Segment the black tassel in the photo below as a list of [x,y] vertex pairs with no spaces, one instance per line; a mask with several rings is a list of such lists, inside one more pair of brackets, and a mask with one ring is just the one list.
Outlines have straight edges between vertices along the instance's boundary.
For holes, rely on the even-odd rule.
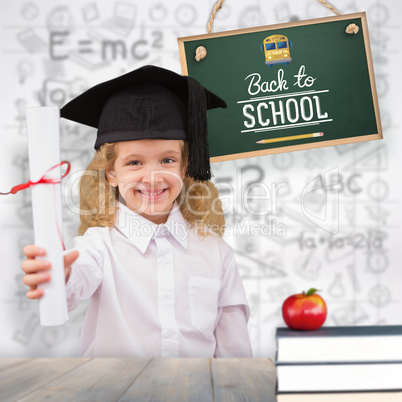
[[206,181],[211,179],[211,172],[209,152],[208,139],[207,112],[207,96],[205,88],[194,79],[190,77],[187,77],[188,98],[187,129],[188,147],[189,151],[188,160],[188,165],[186,175],[198,181]]

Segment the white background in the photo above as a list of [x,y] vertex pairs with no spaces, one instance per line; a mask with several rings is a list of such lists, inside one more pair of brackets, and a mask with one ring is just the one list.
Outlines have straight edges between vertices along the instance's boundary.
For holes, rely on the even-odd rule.
[[[233,226],[235,220],[263,225],[269,217],[287,230],[284,236],[271,233],[261,236],[231,232],[226,239],[234,248],[252,311],[249,327],[255,357],[275,356],[274,330],[283,324],[280,311],[282,302],[288,295],[313,287],[319,288],[328,305],[329,313],[326,325],[365,325],[402,324],[401,211],[400,172],[402,168],[401,147],[401,51],[400,47],[402,7],[400,0],[379,1],[369,0],[334,0],[333,5],[343,14],[363,11],[367,13],[384,137],[383,141],[377,141],[213,164],[214,180],[218,185],[225,183],[233,189],[232,195],[222,194],[225,203],[233,202],[239,214],[227,213],[227,223]],[[1,72],[0,111],[0,191],[6,192],[14,185],[28,180],[28,158],[24,108],[45,105],[62,105],[86,89],[98,83],[147,64],[155,64],[181,73],[176,37],[204,34],[214,2],[189,0],[112,2],[106,1],[33,2],[1,0],[0,25]],[[39,325],[37,302],[26,300],[20,267],[23,245],[33,243],[32,215],[29,190],[18,194],[0,197],[0,356],[77,356],[79,332],[87,303],[71,313],[69,322],[63,326],[46,328]],[[334,15],[314,0],[254,1],[226,0],[214,23],[214,32]],[[76,188],[81,171],[85,168],[93,154],[94,130],[61,120],[61,140],[62,158],[72,161],[72,173],[64,182],[63,232],[66,246],[71,246],[79,224],[77,212],[78,199]],[[305,208],[320,217],[339,213],[339,234],[332,235],[316,226],[304,216],[301,206],[302,191],[307,184],[331,171],[339,171],[339,203],[329,197],[326,201],[324,188],[306,200]],[[273,215],[254,220],[240,204],[241,195],[249,184],[257,181],[269,187],[282,184]],[[106,40],[121,40],[127,52],[103,61],[99,44]],[[51,48],[51,33],[68,32],[65,44]],[[80,53],[86,46],[82,42],[91,39],[93,53]],[[116,18],[125,16],[127,27]],[[241,55],[235,55],[233,62],[241,62]]]

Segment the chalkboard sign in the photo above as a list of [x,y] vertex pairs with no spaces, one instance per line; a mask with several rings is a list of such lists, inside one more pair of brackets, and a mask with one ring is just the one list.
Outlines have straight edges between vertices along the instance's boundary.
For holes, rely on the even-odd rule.
[[[208,112],[208,121],[210,152],[212,162],[357,142],[382,138],[382,133],[365,12],[346,15],[188,37],[178,39],[182,73],[196,79],[227,102],[227,109],[215,109]],[[196,49],[200,46],[206,47],[207,56],[198,63],[195,59]],[[346,27],[354,23],[359,27],[357,34],[349,34],[345,32]]]

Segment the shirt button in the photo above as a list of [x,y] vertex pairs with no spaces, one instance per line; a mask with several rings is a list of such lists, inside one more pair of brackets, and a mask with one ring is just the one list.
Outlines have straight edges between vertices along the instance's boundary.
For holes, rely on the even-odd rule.
[[174,337],[176,333],[175,331],[169,329],[169,330],[166,331],[166,337],[170,339]]
[[163,291],[162,296],[163,298],[167,299],[171,297],[171,292],[169,291]]

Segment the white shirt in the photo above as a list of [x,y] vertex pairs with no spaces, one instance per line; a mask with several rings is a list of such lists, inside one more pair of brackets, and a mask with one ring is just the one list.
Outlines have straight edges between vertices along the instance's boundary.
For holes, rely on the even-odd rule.
[[84,235],[74,238],[74,248],[81,254],[74,264],[66,287],[69,310],[75,309],[81,299],[92,298],[84,320],[80,343],[80,355],[87,357],[252,357],[252,352],[247,327],[249,309],[232,250],[222,238],[213,235],[201,236],[196,233],[195,228],[186,221],[175,204],[165,224],[157,225],[139,215],[120,203],[115,226],[108,228],[96,227],[88,229]]

